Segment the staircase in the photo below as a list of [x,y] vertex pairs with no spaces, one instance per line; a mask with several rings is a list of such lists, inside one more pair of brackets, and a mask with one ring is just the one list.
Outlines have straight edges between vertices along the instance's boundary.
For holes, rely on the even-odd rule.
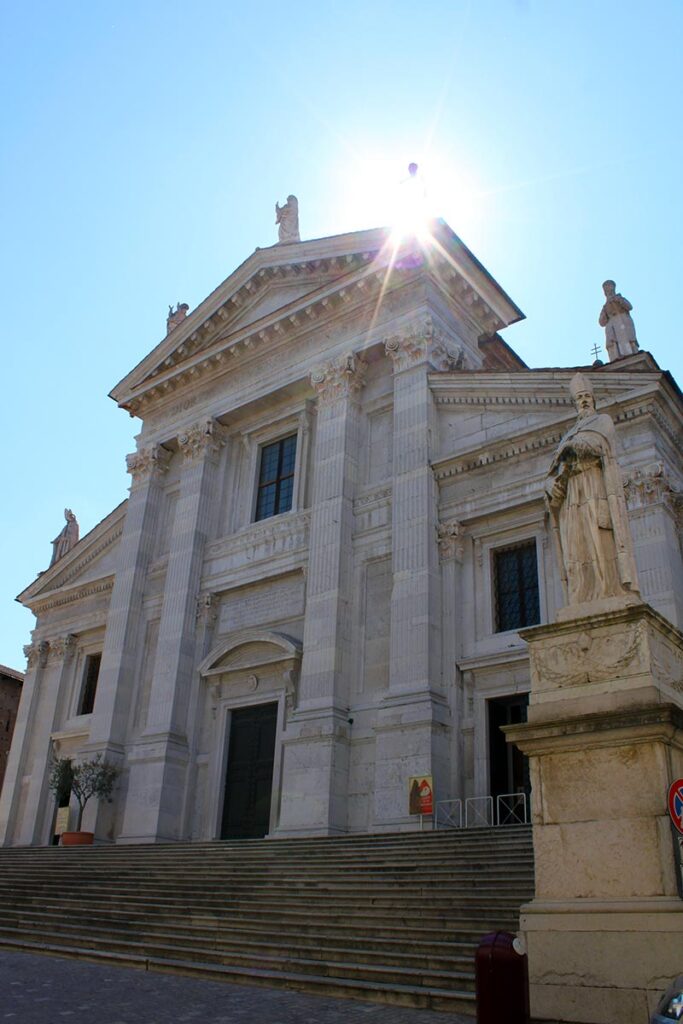
[[494,929],[517,930],[520,905],[533,896],[533,862],[530,829],[524,825],[505,828],[306,839],[256,840],[164,845],[0,850],[0,947],[76,957],[254,985],[280,986],[318,994],[454,1012],[474,1013],[474,951],[481,936]]

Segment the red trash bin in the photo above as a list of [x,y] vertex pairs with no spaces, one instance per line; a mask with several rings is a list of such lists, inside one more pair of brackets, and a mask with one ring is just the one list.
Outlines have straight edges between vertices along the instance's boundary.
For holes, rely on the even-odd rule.
[[477,1024],[499,1024],[503,1021],[507,1024],[530,1024],[528,969],[528,959],[525,952],[519,951],[521,943],[515,941],[517,937],[507,932],[499,931],[486,935],[481,941],[476,952],[475,963]]

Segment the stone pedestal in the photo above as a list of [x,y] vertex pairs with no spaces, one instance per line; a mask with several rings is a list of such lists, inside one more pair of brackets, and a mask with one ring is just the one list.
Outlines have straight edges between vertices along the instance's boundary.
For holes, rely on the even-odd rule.
[[683,774],[683,635],[650,607],[641,603],[523,631],[530,653],[532,687],[528,723],[505,728],[506,736],[530,758],[536,885],[536,898],[522,909],[521,924],[528,945],[533,1018],[601,1024],[646,1024],[657,997],[680,971],[683,942],[683,902],[678,896],[673,840],[667,813],[667,791],[671,780]]

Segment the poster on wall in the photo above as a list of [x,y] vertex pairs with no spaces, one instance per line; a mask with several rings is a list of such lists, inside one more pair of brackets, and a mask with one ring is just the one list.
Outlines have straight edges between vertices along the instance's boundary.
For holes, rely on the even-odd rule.
[[432,815],[434,810],[433,805],[433,778],[431,775],[411,776],[408,783],[409,789],[409,813],[412,815]]
[[54,833],[56,835],[61,835],[63,832],[68,831],[69,823],[69,817],[70,807],[68,806],[58,808],[55,822]]

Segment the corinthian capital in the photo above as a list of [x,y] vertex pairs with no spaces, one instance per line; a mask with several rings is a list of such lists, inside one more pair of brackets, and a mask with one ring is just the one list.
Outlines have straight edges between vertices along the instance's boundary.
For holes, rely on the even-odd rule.
[[42,641],[33,641],[31,644],[23,646],[24,654],[27,659],[27,666],[29,670],[37,666],[44,667],[47,662],[48,655],[50,650],[50,645],[48,641],[44,640]]
[[385,352],[393,361],[396,372],[424,363],[429,363],[432,368],[441,371],[452,371],[462,369],[466,363],[463,349],[450,339],[441,328],[428,318],[420,325],[414,325],[385,339]]
[[205,457],[215,457],[225,443],[226,437],[225,428],[214,419],[208,419],[193,425],[178,435],[178,445],[183,458],[187,460],[193,460]]
[[143,482],[149,479],[158,479],[164,475],[168,468],[172,453],[157,443],[148,447],[141,448],[136,452],[126,456],[127,471],[131,474],[133,483]]
[[50,659],[55,660],[61,659],[68,660],[75,654],[77,639],[74,634],[68,634],[49,642],[49,655]]
[[315,369],[310,374],[310,381],[318,395],[319,404],[329,404],[341,398],[348,398],[358,393],[364,384],[367,370],[367,365],[361,356],[350,352]]

